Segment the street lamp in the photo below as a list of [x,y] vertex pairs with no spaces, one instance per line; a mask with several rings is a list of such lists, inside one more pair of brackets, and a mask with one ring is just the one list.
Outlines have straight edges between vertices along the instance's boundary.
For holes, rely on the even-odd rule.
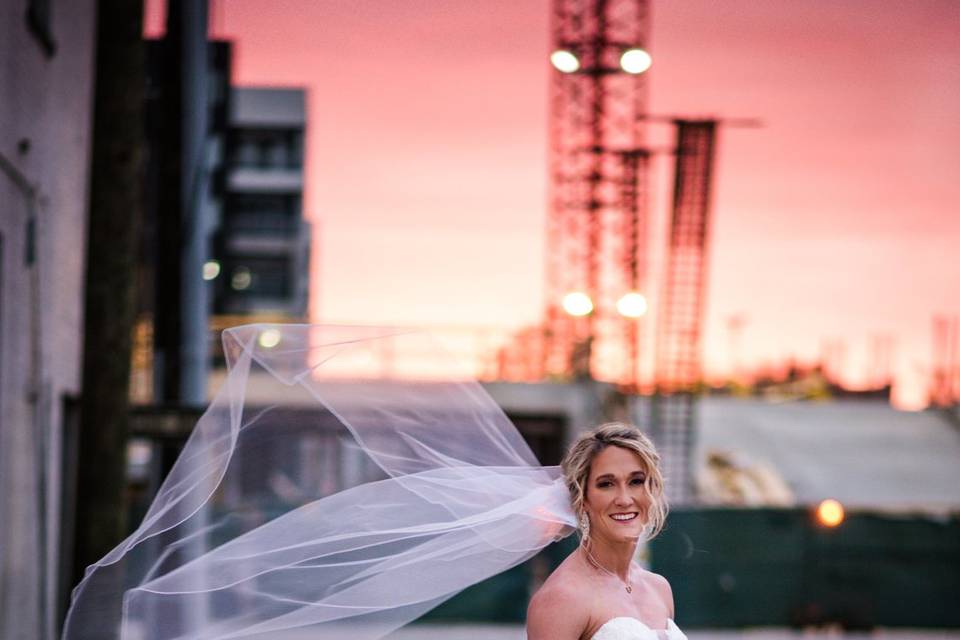
[[577,317],[587,316],[594,310],[594,306],[592,300],[586,293],[575,291],[565,295],[562,302],[562,306],[565,312],[569,315]]
[[620,65],[622,70],[628,73],[636,75],[646,71],[652,66],[652,58],[648,52],[641,48],[630,48],[623,52],[620,58]]

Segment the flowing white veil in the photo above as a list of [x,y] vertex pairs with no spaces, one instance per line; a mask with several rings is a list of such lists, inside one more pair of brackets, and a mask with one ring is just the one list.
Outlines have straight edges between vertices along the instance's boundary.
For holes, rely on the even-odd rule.
[[[63,635],[66,640],[107,639],[140,640],[258,638],[284,639],[381,638],[467,587],[519,563],[572,532],[577,523],[558,467],[542,467],[510,421],[476,381],[438,379],[438,372],[449,372],[449,358],[425,334],[369,328],[257,324],[227,329],[222,338],[228,370],[217,395],[201,418],[137,530],[88,570],[74,592]],[[385,356],[416,353],[415,366],[382,367]]]

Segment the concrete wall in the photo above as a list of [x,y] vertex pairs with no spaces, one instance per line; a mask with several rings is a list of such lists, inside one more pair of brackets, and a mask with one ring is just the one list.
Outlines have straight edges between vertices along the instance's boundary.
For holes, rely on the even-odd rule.
[[6,640],[56,638],[60,535],[63,429],[71,399],[80,392],[83,287],[94,48],[94,3],[90,0],[53,3],[48,33],[56,47],[51,52],[27,25],[27,0],[1,0],[0,5],[0,161],[0,524],[0,636]]
[[701,402],[695,467],[701,472],[710,450],[730,451],[752,462],[768,464],[778,471],[796,496],[799,504],[815,504],[826,498],[837,499],[847,506],[908,512],[913,511],[957,512],[960,507],[960,434],[943,412],[931,411],[915,412],[899,411],[880,401],[855,401],[773,403],[757,399],[705,398]]

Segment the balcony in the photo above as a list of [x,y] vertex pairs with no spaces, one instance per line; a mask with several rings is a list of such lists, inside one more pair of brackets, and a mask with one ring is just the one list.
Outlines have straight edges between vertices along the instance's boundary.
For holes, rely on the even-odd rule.
[[289,167],[238,167],[229,172],[227,183],[228,191],[236,193],[300,193],[303,189],[303,174],[302,167],[293,166]]

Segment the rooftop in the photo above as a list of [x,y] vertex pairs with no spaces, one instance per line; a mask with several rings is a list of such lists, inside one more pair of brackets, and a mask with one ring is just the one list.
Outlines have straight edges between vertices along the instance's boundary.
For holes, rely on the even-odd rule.
[[230,122],[232,126],[251,127],[303,127],[305,123],[305,88],[245,87],[234,87],[232,91]]

